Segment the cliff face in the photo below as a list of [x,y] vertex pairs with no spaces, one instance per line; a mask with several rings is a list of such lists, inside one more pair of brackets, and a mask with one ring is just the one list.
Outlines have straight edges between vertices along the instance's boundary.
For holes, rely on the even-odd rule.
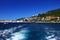
[[[44,13],[33,16],[27,18],[21,19],[20,17],[20,20],[23,20],[26,21],[24,20],[29,21],[35,21],[33,22],[40,21],[45,21],[49,20],[52,21],[50,20],[57,21],[59,19],[60,21],[60,8],[58,9],[53,10],[46,12],[44,12]],[[18,19],[17,18],[17,20],[18,20]]]

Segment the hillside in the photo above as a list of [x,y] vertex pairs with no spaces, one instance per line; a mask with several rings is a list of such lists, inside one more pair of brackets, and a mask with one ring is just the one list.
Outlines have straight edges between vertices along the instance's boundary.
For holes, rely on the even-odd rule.
[[44,13],[33,16],[26,18],[20,18],[16,20],[25,20],[23,21],[27,20],[25,21],[32,21],[30,22],[35,21],[33,22],[40,21],[49,21],[47,20],[52,21],[57,21],[59,19],[60,20],[59,16],[60,18],[60,7],[59,9],[51,10],[47,12],[44,12]]
[[52,10],[44,13],[42,14],[38,14],[38,17],[42,17],[51,16],[59,16],[60,18],[60,8],[58,9]]

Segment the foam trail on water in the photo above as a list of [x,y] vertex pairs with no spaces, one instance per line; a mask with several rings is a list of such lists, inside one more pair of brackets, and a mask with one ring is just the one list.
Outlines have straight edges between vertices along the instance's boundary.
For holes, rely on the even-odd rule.
[[52,36],[47,36],[46,39],[49,40],[57,40],[55,36],[54,38],[55,35],[50,35]]
[[23,26],[19,25],[18,27],[13,27],[8,29],[2,30],[0,30],[0,37],[4,37],[7,38],[8,36],[6,35],[9,35],[15,31],[17,29],[21,28]]
[[55,32],[56,33],[55,29],[51,27],[49,27],[49,26],[45,28],[45,30],[46,34],[47,34],[45,38],[47,39],[45,40],[57,40],[56,36]]
[[6,40],[23,40],[27,39],[27,35],[28,37],[27,33],[30,31],[26,30],[21,30],[21,31],[10,34],[12,35],[14,35],[10,38]]

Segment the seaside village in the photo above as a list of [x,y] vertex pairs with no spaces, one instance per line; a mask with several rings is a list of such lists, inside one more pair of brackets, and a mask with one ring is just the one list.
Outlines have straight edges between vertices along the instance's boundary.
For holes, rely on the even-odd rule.
[[0,20],[0,22],[60,22],[60,17],[50,16],[44,17],[40,18],[42,17],[33,16],[33,17],[26,18],[18,20]]

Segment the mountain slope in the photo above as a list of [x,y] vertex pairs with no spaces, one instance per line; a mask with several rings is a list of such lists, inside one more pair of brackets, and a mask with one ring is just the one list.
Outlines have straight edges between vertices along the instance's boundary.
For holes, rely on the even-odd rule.
[[44,14],[39,14],[37,15],[41,17],[52,16],[59,16],[60,18],[60,8],[58,9],[53,10],[43,13]]
[[[53,10],[46,12],[45,12],[41,14],[36,15],[26,18],[20,18],[16,20],[21,20],[26,21],[26,20],[31,22],[34,21],[34,22],[39,21],[46,21],[48,19],[48,20],[52,21],[50,20],[57,21],[59,16],[59,21],[60,19],[60,8],[58,9]],[[53,19],[52,20],[52,18],[53,18]],[[48,17],[48,18],[47,18],[47,17]]]

